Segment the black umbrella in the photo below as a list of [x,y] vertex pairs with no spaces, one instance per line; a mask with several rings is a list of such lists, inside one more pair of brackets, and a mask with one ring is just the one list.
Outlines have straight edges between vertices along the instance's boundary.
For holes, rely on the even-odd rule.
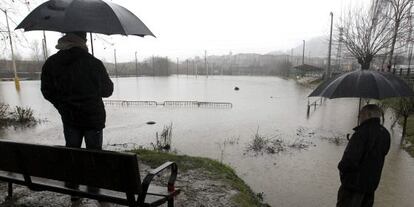
[[360,70],[358,71],[348,72],[325,82],[318,86],[308,97],[319,96],[329,98],[331,99],[336,98],[355,97],[359,98],[382,99],[394,97],[414,97],[414,92],[403,80],[390,73],[381,72],[370,70]]
[[51,0],[42,4],[33,10],[15,29],[23,29],[27,31],[37,30],[56,31],[65,33],[78,31],[105,34],[109,35],[114,34],[143,36],[148,35],[155,36],[141,20],[130,11],[123,7],[105,0]]

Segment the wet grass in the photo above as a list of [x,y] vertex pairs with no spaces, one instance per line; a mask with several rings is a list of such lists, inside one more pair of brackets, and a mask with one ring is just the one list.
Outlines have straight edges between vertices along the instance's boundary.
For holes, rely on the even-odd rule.
[[306,134],[299,129],[297,131],[296,138],[291,141],[287,141],[281,137],[285,136],[278,133],[270,137],[259,133],[258,129],[254,135],[253,135],[251,140],[247,144],[246,149],[244,155],[252,152],[254,156],[268,154],[276,154],[284,152],[290,149],[295,150],[303,150],[307,149],[311,146],[316,146],[310,141],[305,138],[311,138],[314,134],[313,132],[305,135]]
[[241,179],[240,179],[232,168],[226,165],[214,160],[208,158],[194,157],[183,155],[177,155],[163,152],[159,152],[143,149],[136,149],[130,151],[138,154],[139,158],[146,164],[154,168],[158,166],[167,161],[171,161],[176,162],[179,168],[179,171],[186,171],[194,169],[200,169],[207,173],[211,179],[221,180],[227,183],[239,192],[232,198],[236,205],[243,207],[266,206],[270,206],[266,204],[263,204],[260,194],[255,194],[245,182]]

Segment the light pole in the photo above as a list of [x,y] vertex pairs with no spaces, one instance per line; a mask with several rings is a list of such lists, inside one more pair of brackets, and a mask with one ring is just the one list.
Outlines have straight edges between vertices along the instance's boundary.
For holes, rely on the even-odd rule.
[[302,61],[302,65],[304,65],[305,61],[305,40],[303,40],[303,50]]
[[325,77],[325,80],[328,80],[330,78],[331,74],[331,56],[332,40],[333,23],[333,14],[334,13],[330,12],[331,19],[330,34],[329,46],[328,57],[328,65]]
[[178,78],[179,72],[179,58],[177,58],[176,70],[177,76]]
[[6,9],[1,9],[5,14],[6,18],[7,30],[9,38],[10,45],[11,51],[12,61],[12,65],[14,73],[14,79],[16,90],[20,91],[20,84],[19,79],[17,73],[16,64],[15,60],[13,44],[12,37],[10,30],[7,11]]
[[209,74],[208,68],[207,61],[207,52],[205,49],[205,62],[204,60],[205,64],[206,75],[207,79]]
[[138,66],[137,55],[137,51],[135,51],[135,62],[136,74],[137,78],[138,76]]
[[114,49],[114,59],[115,73],[115,77],[118,78],[117,62],[117,60],[116,49]]

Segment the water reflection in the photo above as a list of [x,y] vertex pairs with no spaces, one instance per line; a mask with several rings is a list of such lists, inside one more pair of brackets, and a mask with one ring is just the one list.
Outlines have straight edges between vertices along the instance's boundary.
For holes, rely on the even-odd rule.
[[[195,108],[137,107],[125,107],[107,106],[107,127],[104,131],[104,146],[117,148],[137,146],[148,146],[155,141],[155,133],[161,131],[164,125],[173,124],[172,147],[180,153],[208,157],[222,161],[234,167],[239,175],[257,192],[264,192],[265,200],[273,206],[334,206],[339,185],[339,178],[336,166],[342,155],[346,143],[345,136],[355,126],[358,103],[357,99],[340,99],[328,100],[307,118],[307,96],[311,90],[292,81],[274,77],[199,77],[159,77],[119,78],[115,80],[115,92],[111,99],[165,101],[184,101],[189,100],[227,102],[234,103],[231,110]],[[0,100],[13,105],[32,106],[41,118],[48,118],[48,122],[27,130],[6,129],[1,136],[19,141],[48,144],[64,144],[60,118],[53,106],[42,98],[39,81],[21,81],[21,96],[15,93],[13,82],[0,82]],[[383,178],[376,195],[376,206],[411,206],[414,200],[410,193],[414,191],[414,161],[408,154],[398,148],[400,130],[395,129],[392,148],[385,163]],[[258,126],[262,135],[266,137],[278,136],[288,143],[293,143],[300,138],[313,144],[304,150],[290,150],[280,153],[251,156],[246,152],[246,146],[250,143],[257,131]],[[232,137],[238,140],[229,144]],[[146,124],[150,121],[157,123],[152,125]],[[235,86],[239,87],[238,91],[233,90]]]

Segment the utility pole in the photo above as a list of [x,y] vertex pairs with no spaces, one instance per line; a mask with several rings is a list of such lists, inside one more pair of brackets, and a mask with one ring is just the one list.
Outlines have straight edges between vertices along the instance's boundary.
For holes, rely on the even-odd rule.
[[153,77],[155,77],[155,73],[154,60],[154,56],[152,56],[152,67],[153,73]]
[[205,49],[205,67],[206,73],[207,79],[209,74],[207,63],[207,52]]
[[187,72],[186,73],[188,78],[189,72],[189,62],[187,58],[186,63],[186,70]]
[[139,73],[138,75],[138,66],[137,55],[137,51],[135,51],[135,63],[136,75],[138,78]]
[[327,70],[325,76],[325,80],[328,80],[330,78],[331,74],[331,55],[332,43],[332,39],[333,23],[333,12],[330,12],[331,19],[330,34],[329,46],[328,55],[328,65]]
[[[168,56],[165,57],[166,67],[167,75],[169,76],[170,75],[169,66],[169,61]],[[162,74],[162,64],[159,68],[161,69],[161,73],[160,71],[159,74]],[[171,72],[172,74],[172,69]]]
[[303,40],[303,50],[302,61],[302,65],[304,65],[305,61],[305,40]]
[[175,58],[177,59],[176,69],[177,73],[177,78],[179,74],[179,58]]
[[117,63],[116,49],[114,49],[114,59],[115,73],[115,77],[118,78]]
[[195,62],[195,73],[197,79],[198,76],[198,62]]
[[12,61],[12,65],[14,73],[14,79],[16,90],[19,91],[20,89],[20,84],[19,79],[17,74],[16,63],[14,53],[14,51],[12,37],[9,25],[7,10],[6,9],[2,10],[4,9],[1,10],[5,13],[7,26],[7,30],[9,37],[10,46],[11,50]]
[[48,56],[47,45],[47,44],[45,31],[43,31],[43,42],[42,40],[43,46],[43,50],[44,56],[45,62]]
[[342,58],[342,50],[343,34],[343,27],[340,27],[339,30],[339,41],[338,45],[336,58],[337,60],[336,59],[336,63],[338,66],[337,71],[342,72],[341,62]]

